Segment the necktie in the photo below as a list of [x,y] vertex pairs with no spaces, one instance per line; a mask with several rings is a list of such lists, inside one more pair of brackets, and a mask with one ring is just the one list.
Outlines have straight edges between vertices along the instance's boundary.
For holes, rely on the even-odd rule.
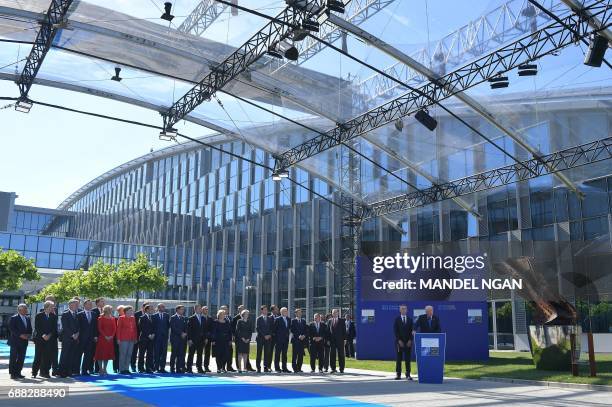
[[406,322],[405,316],[402,316],[402,321],[404,325]]
[[318,334],[319,331],[319,323],[316,323],[316,328]]
[[86,314],[88,322],[89,324],[91,321],[90,312],[88,311],[86,311]]
[[197,314],[198,323],[201,324],[201,318],[199,314]]
[[21,317],[23,323],[26,328],[27,328],[27,324],[26,319],[22,314]]
[[431,318],[428,319],[429,328],[431,328]]

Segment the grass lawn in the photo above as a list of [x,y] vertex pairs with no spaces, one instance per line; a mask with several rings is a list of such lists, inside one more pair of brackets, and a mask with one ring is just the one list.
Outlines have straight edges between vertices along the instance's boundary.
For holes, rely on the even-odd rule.
[[[447,362],[445,368],[445,376],[472,379],[478,379],[482,377],[495,377],[575,383],[582,383],[606,385],[612,385],[612,355],[596,355],[597,367],[597,377],[593,378],[589,377],[588,364],[580,366],[580,376],[575,377],[565,372],[536,370],[534,366],[529,352],[490,352],[490,359],[486,362]],[[352,368],[390,372],[395,372],[395,361],[359,360],[347,359],[346,366]],[[303,371],[309,371],[309,358],[307,354],[304,359]],[[254,360],[256,356],[256,347],[252,344],[250,356]],[[413,362],[411,368],[413,374],[417,373],[416,363]],[[291,360],[291,346],[289,345],[288,360],[289,369]]]

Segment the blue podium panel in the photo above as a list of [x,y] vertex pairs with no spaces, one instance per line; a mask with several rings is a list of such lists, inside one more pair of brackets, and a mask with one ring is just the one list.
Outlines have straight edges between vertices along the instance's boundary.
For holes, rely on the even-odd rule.
[[443,381],[445,359],[446,347],[446,333],[415,333],[415,352],[418,371],[419,383],[442,383]]

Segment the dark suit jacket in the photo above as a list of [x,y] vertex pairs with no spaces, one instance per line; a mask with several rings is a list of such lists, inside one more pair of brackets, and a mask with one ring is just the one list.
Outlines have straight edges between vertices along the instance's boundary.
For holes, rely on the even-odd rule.
[[292,335],[293,333],[292,339],[292,343],[295,343],[299,341],[298,337],[304,334],[305,338],[302,342],[306,342],[308,335],[308,327],[305,319],[301,318],[300,319],[294,318],[291,322],[290,328]]
[[416,331],[423,333],[441,333],[441,328],[439,319],[436,315],[432,315],[431,326],[428,321],[427,315],[420,315],[417,320],[416,325]]
[[187,319],[183,316],[179,316],[178,314],[174,314],[170,319],[170,342],[183,341],[187,339],[182,337],[182,333],[187,333]]
[[273,334],[274,322],[273,317],[269,316],[265,316],[260,315],[256,320],[256,324],[257,342],[264,342],[264,336]]
[[148,316],[144,314],[140,317],[138,324],[139,330],[139,338],[138,336],[139,341],[146,341],[150,340],[149,335],[156,333],[156,329],[155,322],[152,316]]
[[79,332],[79,327],[78,320],[76,314],[73,317],[71,311],[67,310],[62,313],[61,320],[62,330],[61,334],[62,342],[66,343],[68,341],[72,340],[72,335]]
[[161,314],[161,318],[159,312],[156,312],[152,317],[156,330],[155,334],[157,339],[161,339],[166,338],[167,341],[170,325],[170,317],[168,313],[164,312]]
[[51,335],[49,341],[56,340],[58,335],[57,328],[57,315],[50,313],[47,318],[44,311],[38,313],[35,317],[35,323],[34,340],[44,341],[41,336],[49,334]]
[[275,343],[289,343],[289,337],[291,321],[287,316],[287,324],[283,321],[283,317],[281,316],[275,319],[274,327],[275,337]]
[[233,337],[237,336],[236,335],[236,329],[238,320],[242,319],[240,318],[242,317],[238,314],[231,319],[231,332]]
[[[329,340],[329,331],[327,326],[324,322],[320,322],[319,327],[319,332],[317,332],[316,324],[317,323],[313,322],[308,325],[308,335],[310,342],[310,346],[324,346],[325,342]],[[317,342],[313,340],[316,337],[323,337],[322,341]]]
[[334,319],[332,318],[328,321],[329,335],[332,342],[339,344],[344,344],[344,340],[346,340],[346,329],[345,320],[342,318],[338,318],[335,328],[333,324]]
[[200,314],[200,321],[199,323],[196,314],[189,317],[187,324],[187,336],[188,340],[192,340],[195,343],[199,343],[203,341],[206,337],[205,329],[206,327],[206,317]]
[[212,317],[208,316],[203,316],[204,326],[204,334],[206,339],[212,339],[213,332],[214,326],[214,320]]
[[143,311],[141,310],[134,312],[134,317],[136,322],[137,338],[140,338],[140,322],[139,324],[140,319],[143,315]]
[[413,327],[413,322],[410,316],[406,315],[406,323],[403,323],[400,315],[395,318],[393,328],[396,341],[401,340],[404,342],[413,340],[413,333],[412,335]]
[[352,341],[356,336],[356,331],[355,322],[351,320],[352,321],[345,321],[346,326],[347,330],[347,340]]
[[25,316],[26,320],[26,324],[25,326],[20,315],[16,314],[10,318],[9,323],[9,337],[8,344],[12,346],[13,345],[17,345],[19,344],[27,346],[28,341],[19,337],[23,334],[32,335],[32,327],[30,318],[27,316]]
[[90,315],[90,320],[89,324],[84,310],[77,314],[77,319],[79,327],[79,342],[86,342],[93,341],[93,338],[98,336],[98,331],[97,324],[98,326],[98,321],[95,314],[92,311]]

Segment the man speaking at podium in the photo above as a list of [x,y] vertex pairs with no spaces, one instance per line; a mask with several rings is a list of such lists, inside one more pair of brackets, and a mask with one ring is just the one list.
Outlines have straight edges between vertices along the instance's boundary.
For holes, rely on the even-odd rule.
[[401,380],[401,372],[402,358],[405,362],[406,370],[406,378],[411,381],[410,371],[411,348],[413,337],[413,319],[407,316],[407,305],[400,305],[399,309],[401,314],[395,318],[394,325],[394,333],[395,337],[397,354],[396,355],[396,376],[395,380]]
[[425,309],[426,314],[418,317],[416,324],[416,330],[421,333],[441,333],[441,328],[439,318],[433,314],[433,307],[429,304]]

